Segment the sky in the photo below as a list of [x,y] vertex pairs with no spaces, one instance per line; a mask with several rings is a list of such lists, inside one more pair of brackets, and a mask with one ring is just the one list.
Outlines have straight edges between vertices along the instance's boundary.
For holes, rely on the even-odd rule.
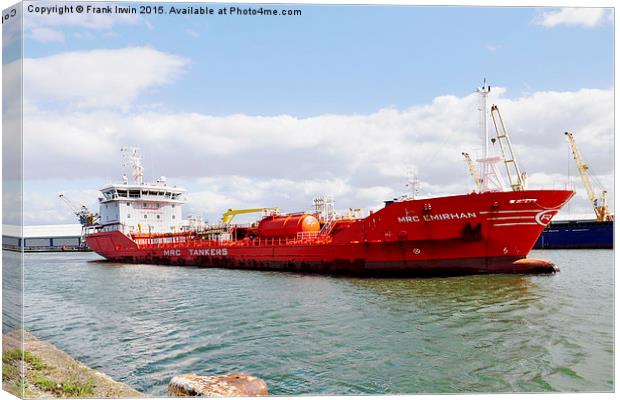
[[[488,104],[498,104],[523,168],[528,172],[531,188],[562,188],[572,183],[579,193],[563,212],[564,216],[594,216],[562,133],[572,131],[587,162],[613,200],[613,27],[612,9],[578,8],[271,5],[262,7],[302,11],[296,16],[169,15],[170,4],[163,5],[167,15],[107,15],[83,14],[43,15],[28,11],[28,6],[62,5],[66,3],[24,2],[24,221],[25,225],[71,223],[76,219],[57,196],[61,191],[76,202],[97,209],[98,189],[122,176],[120,147],[134,144],[142,149],[147,181],[164,174],[170,183],[188,188],[186,214],[199,214],[214,223],[227,208],[277,207],[291,212],[311,209],[313,196],[334,195],[337,209],[378,209],[384,201],[406,193],[407,171],[415,168],[421,196],[471,192],[474,186],[460,152],[481,155],[477,88],[485,77],[492,87]],[[3,68],[5,77],[19,76],[18,35],[11,35],[11,24],[4,23]],[[211,4],[211,9],[228,8],[230,4]],[[6,96],[2,112],[10,115]],[[117,3],[138,7],[148,3]]]

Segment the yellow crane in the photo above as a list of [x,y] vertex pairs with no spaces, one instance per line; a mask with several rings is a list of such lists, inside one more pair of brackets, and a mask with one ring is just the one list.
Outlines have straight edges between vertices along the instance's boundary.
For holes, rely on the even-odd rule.
[[469,154],[465,152],[461,152],[464,158],[468,168],[474,180],[476,190],[479,192],[482,184],[482,179]]
[[221,222],[224,224],[230,224],[236,215],[243,214],[256,213],[263,212],[265,213],[270,212],[275,213],[279,212],[279,208],[254,208],[252,209],[228,209],[222,216]]
[[609,210],[607,204],[607,191],[603,189],[599,198],[597,196],[591,181],[592,176],[590,173],[588,165],[585,162],[578,148],[572,133],[568,132],[564,132],[568,141],[579,172],[588,197],[593,206],[597,221],[611,221],[614,219],[614,215]]
[[83,226],[90,226],[95,224],[99,218],[99,214],[90,212],[85,205],[78,206],[75,204],[62,193],[58,197],[66,203],[69,207],[78,218],[80,222]]

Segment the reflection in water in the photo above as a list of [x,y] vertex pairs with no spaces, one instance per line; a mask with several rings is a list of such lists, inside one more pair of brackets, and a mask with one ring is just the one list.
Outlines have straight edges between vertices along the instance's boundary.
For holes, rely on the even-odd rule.
[[[611,252],[596,252],[569,259],[558,253],[552,259],[564,261],[562,273],[550,276],[521,276],[507,275],[412,279],[361,279],[289,273],[188,268],[87,262],[98,257],[93,254],[27,255],[25,316],[28,328],[89,365],[152,395],[164,395],[170,378],[179,373],[219,374],[239,370],[267,379],[271,394],[370,394],[541,391],[608,391],[612,389],[613,329]],[[580,267],[587,259],[590,274],[583,274]],[[585,289],[597,287],[596,296]]]

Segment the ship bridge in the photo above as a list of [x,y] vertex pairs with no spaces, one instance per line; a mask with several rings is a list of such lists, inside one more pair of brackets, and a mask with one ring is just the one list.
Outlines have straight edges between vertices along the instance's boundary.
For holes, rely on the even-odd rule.
[[122,149],[127,154],[134,173],[133,174],[134,182],[130,183],[126,175],[123,175],[123,183],[107,185],[100,189],[103,197],[99,198],[101,229],[105,231],[120,230],[125,233],[159,233],[180,231],[182,224],[182,206],[186,201],[185,196],[186,190],[175,186],[168,186],[166,178],[162,176],[152,183],[143,183],[143,170],[141,164],[141,158],[137,153],[137,148]]

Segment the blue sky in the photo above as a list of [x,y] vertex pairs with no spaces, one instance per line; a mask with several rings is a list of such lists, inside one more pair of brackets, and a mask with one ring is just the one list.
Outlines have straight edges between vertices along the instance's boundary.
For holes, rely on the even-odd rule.
[[[26,56],[40,57],[66,51],[133,46],[148,46],[192,60],[184,76],[174,84],[144,94],[141,100],[162,105],[169,110],[224,115],[235,113],[308,116],[326,113],[368,113],[387,106],[403,107],[427,103],[439,94],[467,95],[484,75],[495,85],[510,88],[510,96],[545,90],[571,91],[583,88],[611,88],[613,76],[612,23],[593,28],[558,26],[551,29],[534,23],[536,16],[552,9],[522,8],[375,6],[307,6],[293,5],[289,8],[302,9],[303,15],[294,17],[152,16],[145,18],[151,26],[120,24],[113,29],[114,35],[100,35],[93,39],[77,39],[70,36],[85,31],[82,27],[64,29],[67,39],[62,43],[53,42],[41,43],[31,39],[26,42]],[[213,9],[228,5],[212,4]]]
[[[146,179],[162,175],[190,190],[187,213],[200,214],[213,221],[227,208],[280,207],[284,212],[309,209],[314,195],[335,195],[338,208],[377,209],[383,201],[405,193],[408,169],[417,169],[422,195],[442,195],[468,192],[473,186],[460,152],[480,156],[480,135],[475,90],[485,76],[493,86],[490,101],[499,105],[532,188],[564,188],[571,179],[579,193],[571,204],[571,213],[592,214],[567,151],[563,131],[573,131],[585,158],[613,198],[613,19],[610,9],[291,5],[270,5],[277,9],[301,9],[302,16],[96,16],[84,14],[45,16],[25,13],[24,74],[25,224],[70,223],[73,217],[56,196],[65,191],[74,201],[96,208],[99,187],[122,176],[119,147],[135,144],[143,149]],[[16,64],[4,58],[6,76],[19,71]],[[15,41],[3,41],[4,54],[15,48]],[[214,9],[231,5],[209,4]]]

